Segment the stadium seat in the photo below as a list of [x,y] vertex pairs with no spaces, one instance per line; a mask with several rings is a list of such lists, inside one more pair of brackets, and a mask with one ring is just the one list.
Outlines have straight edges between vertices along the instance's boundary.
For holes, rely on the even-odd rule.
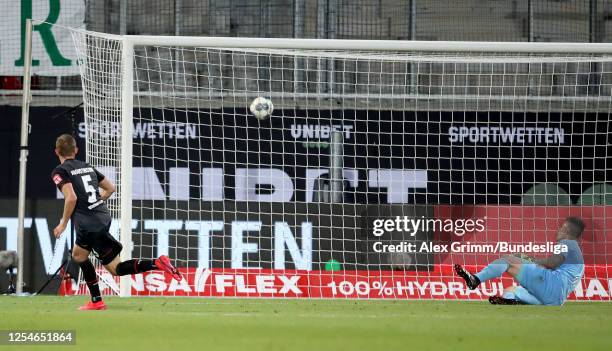
[[522,197],[521,204],[526,205],[572,205],[572,201],[568,193],[557,185],[552,183],[542,183],[534,186],[525,192]]
[[580,197],[577,202],[578,205],[612,205],[612,185],[606,184],[596,184],[586,189]]

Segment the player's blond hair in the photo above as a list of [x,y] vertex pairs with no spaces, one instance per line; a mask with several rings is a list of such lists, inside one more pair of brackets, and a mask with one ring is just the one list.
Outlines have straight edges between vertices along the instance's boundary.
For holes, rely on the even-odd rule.
[[57,151],[59,155],[63,157],[67,157],[75,155],[76,151],[76,141],[72,135],[68,134],[61,134],[56,140],[55,146]]

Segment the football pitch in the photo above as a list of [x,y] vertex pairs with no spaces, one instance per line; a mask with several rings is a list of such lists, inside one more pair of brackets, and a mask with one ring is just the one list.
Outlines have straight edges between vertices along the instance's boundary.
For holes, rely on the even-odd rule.
[[0,346],[1,350],[173,350],[239,350],[244,351],[267,350],[538,350],[609,350],[612,346],[612,303],[569,303],[561,307],[521,306],[492,306],[485,302],[434,301],[289,300],[248,299],[160,298],[107,298],[108,311],[81,312],[75,309],[87,299],[80,297],[21,297],[1,296],[0,301],[0,330],[32,330],[67,329],[76,330],[76,345],[58,346]]

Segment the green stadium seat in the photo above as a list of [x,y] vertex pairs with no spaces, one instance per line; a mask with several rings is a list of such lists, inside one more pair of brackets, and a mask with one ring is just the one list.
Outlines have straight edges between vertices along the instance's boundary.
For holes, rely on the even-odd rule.
[[560,205],[572,205],[572,201],[568,193],[557,185],[552,183],[542,183],[534,186],[525,192],[522,197],[521,204],[526,205],[549,205],[553,206]]
[[584,191],[578,200],[577,205],[612,205],[612,185],[606,184],[595,184]]

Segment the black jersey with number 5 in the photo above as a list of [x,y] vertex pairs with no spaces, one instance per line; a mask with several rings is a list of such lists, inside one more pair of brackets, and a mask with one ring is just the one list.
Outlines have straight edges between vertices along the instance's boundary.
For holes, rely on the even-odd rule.
[[89,232],[96,232],[102,230],[111,223],[110,213],[106,205],[100,196],[99,188],[99,184],[105,177],[92,166],[85,162],[73,159],[69,159],[57,166],[52,173],[52,180],[60,191],[66,183],[71,183],[77,198],[76,206],[73,214],[73,218],[76,229]]

